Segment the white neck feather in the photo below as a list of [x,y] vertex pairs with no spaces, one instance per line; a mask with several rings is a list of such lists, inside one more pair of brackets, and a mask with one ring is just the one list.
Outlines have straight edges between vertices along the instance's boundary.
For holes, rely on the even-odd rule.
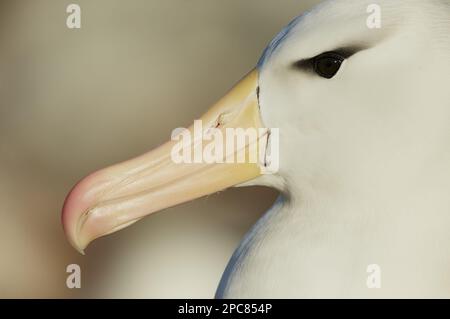
[[[379,298],[390,297],[450,297],[449,271],[450,265],[450,195],[450,179],[437,177],[432,171],[429,175],[409,186],[388,184],[383,188],[342,189],[338,192],[320,192],[314,193],[313,189],[302,191],[295,188],[295,193],[289,192],[279,198],[272,208],[264,215],[247,235],[235,253],[225,273],[217,293],[217,297],[296,297],[362,297]],[[367,266],[375,263],[381,267],[381,288],[368,288],[366,283],[368,278]]]

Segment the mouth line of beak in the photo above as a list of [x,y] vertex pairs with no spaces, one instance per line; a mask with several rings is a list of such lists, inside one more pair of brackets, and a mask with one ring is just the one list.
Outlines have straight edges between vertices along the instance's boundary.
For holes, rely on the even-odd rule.
[[[157,189],[163,189],[170,186],[179,180],[189,178],[195,176],[199,171],[203,171],[206,173],[214,168],[214,164],[200,164],[192,163],[191,166],[191,170],[186,172],[186,174],[179,176],[172,180],[163,181],[159,184],[151,185],[150,187],[131,193],[114,197],[114,194],[118,192],[120,193],[120,189],[126,186],[131,186],[140,178],[142,178],[142,171],[137,172],[131,176],[127,176],[116,184],[112,185],[110,189],[103,192],[103,195],[99,197],[98,201],[95,206],[87,208],[86,210],[78,221],[77,230],[79,232],[88,218],[97,210],[105,206],[138,199],[143,198],[148,194]],[[141,216],[130,220],[126,220],[116,226],[111,230],[99,236],[104,236],[110,234],[127,227],[143,218],[145,216]],[[258,143],[261,140],[265,139],[264,155],[264,159],[266,158],[267,146],[270,134],[270,130],[266,130],[263,134],[258,137],[254,143]],[[251,140],[248,144],[232,153],[224,156],[222,160],[224,165],[235,165],[226,162],[227,156],[232,156],[248,147],[251,143]],[[154,171],[155,167],[148,167],[149,172],[145,176],[150,175],[152,171]],[[165,162],[160,161],[157,166],[164,166]],[[127,184],[123,182],[127,180]],[[265,166],[265,160],[263,164]]]

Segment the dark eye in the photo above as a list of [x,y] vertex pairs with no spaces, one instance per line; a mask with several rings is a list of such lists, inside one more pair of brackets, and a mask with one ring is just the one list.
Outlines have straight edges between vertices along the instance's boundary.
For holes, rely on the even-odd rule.
[[318,75],[327,79],[331,79],[336,75],[340,68],[345,58],[338,54],[333,52],[327,52],[318,56],[313,59],[313,64],[314,70]]

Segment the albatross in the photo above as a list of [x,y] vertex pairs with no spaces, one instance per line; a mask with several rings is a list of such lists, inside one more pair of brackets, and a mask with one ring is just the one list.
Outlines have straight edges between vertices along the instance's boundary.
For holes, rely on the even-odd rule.
[[[94,239],[124,228],[149,214],[234,186],[265,185],[276,189],[281,193],[274,204],[247,233],[230,259],[217,289],[216,298],[272,297],[306,298],[450,297],[450,0],[377,0],[381,19],[378,28],[367,24],[373,0],[328,0],[296,18],[270,42],[256,66],[221,99],[200,118],[204,124],[222,130],[229,128],[268,128],[259,138],[271,143],[270,128],[279,128],[279,169],[271,174],[262,174],[261,163],[173,163],[170,154],[175,142],[170,141],[143,155],[98,171],[82,179],[67,196],[62,213],[62,223],[69,241],[81,253]],[[375,264],[380,285],[368,286],[369,272]],[[249,148],[254,141],[248,141],[245,147]]]

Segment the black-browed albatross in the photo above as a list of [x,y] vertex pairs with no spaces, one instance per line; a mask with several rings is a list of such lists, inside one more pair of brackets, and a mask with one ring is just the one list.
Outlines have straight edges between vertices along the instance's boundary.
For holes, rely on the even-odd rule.
[[[66,199],[62,216],[64,229],[72,245],[81,252],[94,239],[121,229],[149,214],[235,185],[266,185],[278,189],[281,195],[274,205],[249,231],[230,260],[218,288],[218,297],[450,297],[450,0],[376,0],[381,12],[381,28],[370,27],[367,21],[372,0],[330,0],[323,3],[294,20],[272,40],[255,68],[201,118],[203,122],[223,130],[228,127],[279,128],[279,169],[276,173],[261,175],[259,163],[233,164],[174,164],[170,159],[171,141],[139,157],[93,173],[77,184]],[[381,270],[382,286],[378,290],[367,287],[367,266],[375,263]],[[270,139],[268,133],[260,138]]]

